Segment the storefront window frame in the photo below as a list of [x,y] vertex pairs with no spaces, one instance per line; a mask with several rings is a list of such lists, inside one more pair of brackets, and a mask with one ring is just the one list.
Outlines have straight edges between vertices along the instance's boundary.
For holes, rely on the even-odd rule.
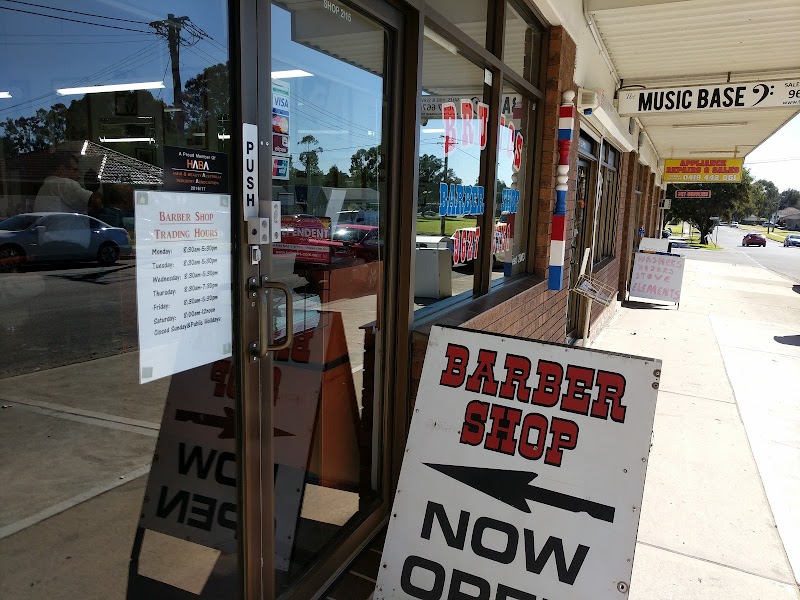
[[[487,146],[481,157],[481,175],[493,184],[486,186],[485,205],[494,207],[495,203],[495,189],[502,82],[513,86],[539,107],[544,103],[544,56],[540,57],[538,87],[511,68],[502,61],[507,0],[488,0],[486,48],[482,47],[472,39],[460,35],[460,30],[440,13],[427,5],[422,8],[420,16],[424,24],[458,49],[458,53],[486,71],[484,90],[484,101],[492,107],[489,120]],[[473,294],[465,293],[442,300],[413,312],[413,322],[415,326],[431,322],[459,306],[487,294],[491,290],[502,286],[491,281],[491,236],[482,236],[478,259],[475,263]],[[540,170],[536,168],[540,161],[543,112],[537,108],[537,115],[531,132],[533,145],[528,154],[526,167],[529,171],[529,206],[524,208],[530,216],[527,231],[526,267],[523,273],[499,281],[504,284],[533,274],[537,213],[538,195],[533,193],[539,184]],[[514,7],[542,31],[541,48],[547,48],[547,30],[542,19],[529,10],[515,2]],[[494,231],[493,210],[484,212],[479,222],[482,231]],[[410,292],[413,304],[413,281]],[[417,203],[415,190],[413,206]]]
[[[534,211],[535,195],[534,179],[538,183],[539,170],[535,169],[538,159],[531,160],[531,156],[537,156],[538,138],[535,133],[538,127],[538,115],[540,103],[536,99],[526,96],[524,92],[519,92],[530,105],[530,109],[533,115],[523,135],[527,137],[526,143],[525,163],[520,170],[524,175],[524,182],[521,190],[522,198],[516,214],[524,221],[520,234],[523,239],[522,243],[513,245],[513,252],[524,252],[526,258],[522,262],[522,269],[510,276],[491,279],[491,263],[489,276],[490,278],[489,289],[493,289],[518,276],[527,274],[528,264],[532,264],[534,248],[531,244],[532,228],[536,224],[529,221],[536,219],[537,211]],[[495,179],[492,187],[495,194],[497,189],[497,173],[495,173]],[[513,86],[507,78],[503,83],[503,87]],[[495,226],[493,214],[490,230],[494,233]],[[498,104],[498,119],[501,112]],[[503,96],[501,87],[500,97],[501,101]]]

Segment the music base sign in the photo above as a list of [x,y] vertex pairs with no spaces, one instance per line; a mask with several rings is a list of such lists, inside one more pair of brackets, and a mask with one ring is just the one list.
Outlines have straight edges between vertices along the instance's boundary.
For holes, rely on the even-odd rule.
[[662,361],[451,328],[432,328],[374,597],[378,600],[399,598],[479,600],[621,600],[629,587]]

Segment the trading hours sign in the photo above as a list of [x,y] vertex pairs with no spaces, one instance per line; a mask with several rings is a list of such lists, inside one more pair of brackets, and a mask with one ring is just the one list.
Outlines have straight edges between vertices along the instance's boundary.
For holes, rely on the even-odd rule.
[[472,598],[482,600],[568,600],[603,599],[620,600],[629,586],[661,366],[660,361],[437,326],[432,330],[375,592],[375,600],[399,598]]

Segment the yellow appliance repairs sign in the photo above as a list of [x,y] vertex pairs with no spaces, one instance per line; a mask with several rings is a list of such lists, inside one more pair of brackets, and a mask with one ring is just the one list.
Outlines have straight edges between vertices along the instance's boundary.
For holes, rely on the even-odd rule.
[[675,183],[697,182],[706,183],[739,183],[741,180],[744,158],[700,158],[698,159],[665,159],[664,182]]

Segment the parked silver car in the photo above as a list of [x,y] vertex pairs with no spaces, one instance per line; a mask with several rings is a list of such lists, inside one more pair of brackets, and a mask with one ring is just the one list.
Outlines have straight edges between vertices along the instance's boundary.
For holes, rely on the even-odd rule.
[[34,262],[79,261],[94,260],[101,266],[110,266],[116,263],[120,256],[128,256],[132,250],[130,237],[125,229],[111,226],[97,219],[84,214],[72,213],[42,212],[21,214],[0,221],[0,271]]

